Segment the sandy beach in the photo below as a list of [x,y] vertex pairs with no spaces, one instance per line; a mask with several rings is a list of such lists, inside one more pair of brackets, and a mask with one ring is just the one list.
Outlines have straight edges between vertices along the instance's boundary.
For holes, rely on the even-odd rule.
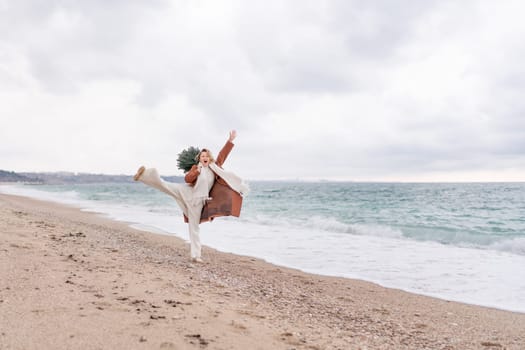
[[363,281],[314,275],[270,264],[255,258],[224,253],[205,247],[203,252],[204,264],[190,263],[187,243],[178,238],[136,230],[125,224],[74,208],[33,199],[1,194],[0,202],[0,349],[525,349],[525,314],[511,312],[441,300],[386,288]]

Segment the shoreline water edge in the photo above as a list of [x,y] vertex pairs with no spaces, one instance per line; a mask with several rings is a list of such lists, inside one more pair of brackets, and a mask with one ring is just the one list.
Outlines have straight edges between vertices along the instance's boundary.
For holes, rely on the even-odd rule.
[[187,257],[187,244],[179,238],[134,230],[125,224],[59,204],[23,197],[0,194],[1,235],[0,244],[0,321],[2,349],[140,348],[323,349],[498,349],[522,349],[525,345],[525,314],[442,300],[382,287],[372,283],[352,279],[322,276],[270,264],[255,258],[224,253],[206,247],[204,253],[208,260],[206,264],[192,264]]
[[[414,185],[354,184],[348,185],[328,184],[274,183],[253,185],[253,194],[246,199],[241,219],[223,218],[201,226],[201,236],[204,244],[221,251],[260,258],[272,263],[322,275],[359,279],[423,295],[512,311],[525,312],[525,271],[520,267],[525,266],[525,233],[524,208],[519,206],[520,196],[525,196],[524,184],[487,185],[469,184],[461,186],[445,185]],[[181,219],[181,213],[170,198],[138,184],[122,185],[108,183],[67,186],[0,186],[0,192],[15,194],[72,205],[88,211],[96,212],[116,220],[129,223],[134,227],[187,239],[187,228]],[[325,192],[333,192],[327,197],[336,198],[337,204],[330,207],[326,200]]]

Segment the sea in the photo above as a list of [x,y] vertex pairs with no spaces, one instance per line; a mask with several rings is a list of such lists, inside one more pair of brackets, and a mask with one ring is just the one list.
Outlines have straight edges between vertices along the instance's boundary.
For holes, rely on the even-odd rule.
[[[261,182],[250,182],[251,192],[244,199],[241,217],[216,218],[213,222],[201,224],[201,240],[203,244],[225,252],[261,258],[272,263],[316,274],[361,279],[384,286],[439,298],[525,313],[525,183],[365,183],[343,182]],[[0,192],[64,203],[117,220],[150,232],[176,236],[188,240],[187,226],[183,221],[181,211],[172,198],[141,183],[105,183],[66,185],[1,185]]]

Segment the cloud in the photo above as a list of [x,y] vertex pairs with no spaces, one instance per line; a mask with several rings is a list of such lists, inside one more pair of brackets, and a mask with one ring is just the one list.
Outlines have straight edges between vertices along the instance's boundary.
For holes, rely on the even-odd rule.
[[230,165],[249,178],[272,178],[418,179],[472,177],[490,173],[513,179],[524,175],[525,104],[521,95],[525,83],[523,34],[525,27],[520,18],[524,5],[517,0],[498,4],[489,1],[373,2],[343,1],[269,1],[262,4],[237,1],[158,1],[145,3],[141,1],[82,2],[4,1],[0,8],[0,99],[0,121],[10,126],[0,131],[3,167],[24,170],[57,170],[127,172],[145,159],[171,173],[177,172],[173,159],[182,148],[194,145],[220,149],[229,129],[238,128],[240,138]]

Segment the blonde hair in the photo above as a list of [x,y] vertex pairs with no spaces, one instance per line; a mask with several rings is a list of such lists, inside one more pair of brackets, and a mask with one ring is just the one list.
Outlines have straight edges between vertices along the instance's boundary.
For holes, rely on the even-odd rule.
[[195,160],[198,162],[200,161],[200,157],[203,152],[205,152],[207,153],[210,160],[210,162],[215,162],[215,160],[210,150],[205,148],[203,148],[197,155]]

